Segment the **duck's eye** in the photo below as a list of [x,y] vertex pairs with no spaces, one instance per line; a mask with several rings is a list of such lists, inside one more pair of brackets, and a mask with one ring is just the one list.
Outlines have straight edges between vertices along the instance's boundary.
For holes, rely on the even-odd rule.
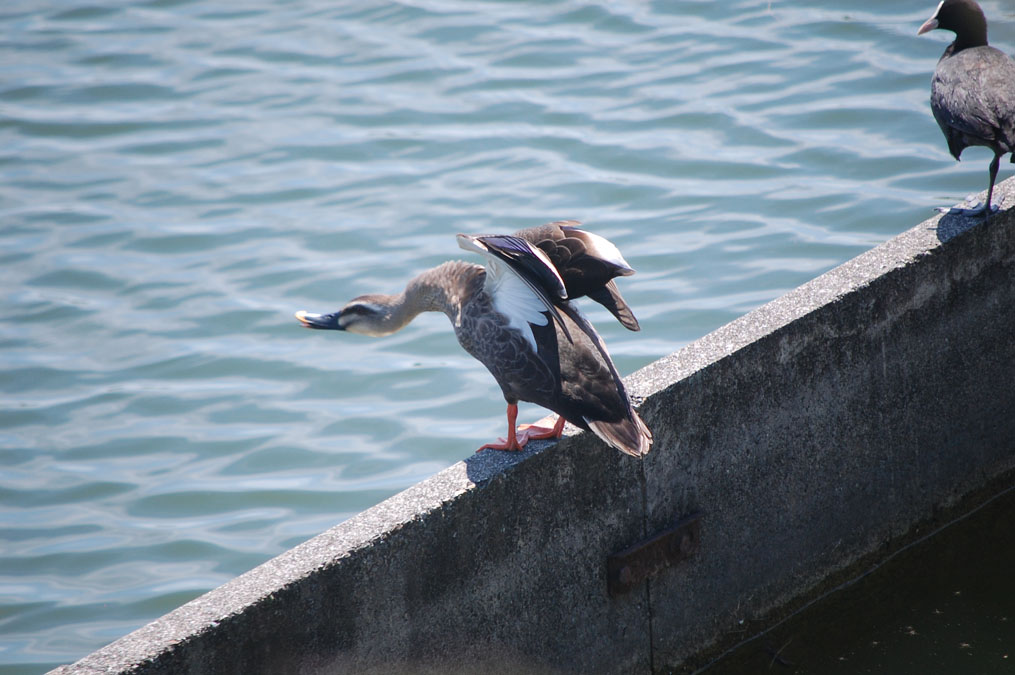
[[342,316],[352,318],[361,318],[366,316],[370,316],[378,314],[378,308],[368,305],[357,303],[348,306],[342,310]]
[[381,321],[385,313],[381,307],[372,303],[356,301],[349,304],[340,311],[339,323],[344,330],[354,326],[363,326],[368,327]]

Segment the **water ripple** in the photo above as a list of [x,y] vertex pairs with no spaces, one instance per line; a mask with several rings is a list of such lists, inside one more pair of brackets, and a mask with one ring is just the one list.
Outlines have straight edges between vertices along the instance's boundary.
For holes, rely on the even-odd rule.
[[[0,279],[5,291],[0,323],[0,467],[2,638],[0,671],[33,672],[74,659],[464,456],[503,431],[503,402],[487,372],[458,348],[443,316],[423,316],[404,332],[383,340],[299,330],[291,316],[294,309],[331,310],[358,293],[398,291],[410,275],[460,254],[451,236],[459,231],[506,231],[557,218],[579,218],[616,242],[639,273],[622,284],[645,329],[632,335],[597,308],[588,308],[624,373],[636,369],[874,245],[983,186],[986,163],[973,153],[960,165],[951,160],[927,107],[929,79],[945,41],[914,34],[931,7],[921,3],[843,9],[810,2],[505,3],[434,0],[364,4],[256,2],[237,9],[184,0],[81,5],[13,0],[0,7],[0,175]],[[985,2],[993,42],[1013,51],[1015,20],[1000,2]],[[543,415],[526,405],[525,419]]]

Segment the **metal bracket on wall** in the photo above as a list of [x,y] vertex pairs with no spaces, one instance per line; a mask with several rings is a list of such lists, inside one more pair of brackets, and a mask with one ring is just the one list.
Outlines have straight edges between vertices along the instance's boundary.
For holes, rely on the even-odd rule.
[[700,514],[696,513],[683,519],[674,526],[607,558],[607,577],[609,593],[614,596],[625,594],[633,589],[645,580],[653,577],[668,567],[689,557],[697,550],[700,540]]

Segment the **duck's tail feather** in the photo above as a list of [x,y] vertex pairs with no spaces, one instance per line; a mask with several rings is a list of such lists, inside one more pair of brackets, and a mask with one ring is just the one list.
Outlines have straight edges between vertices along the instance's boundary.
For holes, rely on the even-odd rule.
[[626,454],[636,457],[643,457],[649,452],[652,442],[652,433],[635,411],[631,408],[629,417],[616,422],[585,420],[593,432],[606,443]]

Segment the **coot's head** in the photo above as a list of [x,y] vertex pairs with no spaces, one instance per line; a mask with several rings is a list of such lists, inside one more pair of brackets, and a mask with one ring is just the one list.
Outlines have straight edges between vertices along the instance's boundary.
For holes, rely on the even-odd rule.
[[923,34],[935,29],[950,30],[956,34],[956,49],[983,45],[987,45],[987,24],[983,11],[975,0],[943,0],[938,6],[935,12],[918,30],[918,34]]

